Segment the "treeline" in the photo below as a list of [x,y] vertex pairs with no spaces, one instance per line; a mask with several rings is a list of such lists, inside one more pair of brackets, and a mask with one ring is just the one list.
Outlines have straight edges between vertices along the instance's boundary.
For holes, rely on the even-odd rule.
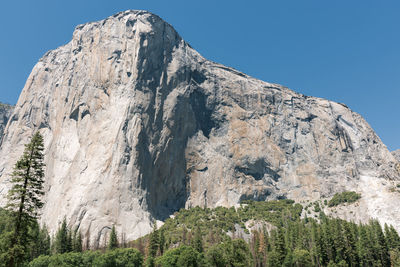
[[303,219],[295,222],[287,221],[282,221],[278,228],[269,233],[264,230],[258,231],[254,231],[249,245],[254,262],[254,266],[400,266],[399,250],[400,248],[400,238],[394,227],[385,225],[384,230],[377,221],[373,220],[367,224],[361,225],[339,219],[328,218],[322,214],[319,223],[314,219]]
[[[255,202],[251,201],[237,209],[231,208],[202,209],[197,207],[189,210],[183,210],[175,214],[174,219],[168,219],[164,225],[150,235],[131,243],[140,250],[144,243],[153,248],[150,254],[143,252],[147,258],[155,257],[156,266],[253,266],[257,267],[268,266],[400,266],[400,237],[392,226],[385,225],[383,230],[377,220],[372,220],[367,224],[358,224],[339,219],[329,218],[321,212],[319,218],[313,219],[305,218],[301,219],[298,205],[288,200],[266,202]],[[250,228],[253,224],[253,230],[247,235],[245,229],[239,226],[245,222]],[[185,261],[189,265],[182,265]]]
[[[249,201],[237,208],[229,208],[203,209],[198,207],[179,211],[159,229],[154,228],[152,233],[135,241],[122,245],[115,228],[111,230],[105,249],[94,251],[82,251],[82,239],[78,230],[67,227],[67,221],[63,221],[56,234],[51,238],[46,229],[37,224],[29,230],[32,242],[27,246],[26,257],[22,266],[40,267],[45,266],[189,266],[252,266],[256,267],[271,266],[400,266],[400,238],[394,227],[385,225],[383,229],[378,222],[373,220],[366,224],[358,224],[328,217],[321,212],[319,218],[301,218],[301,206],[289,200],[258,202]],[[7,252],[6,241],[12,218],[8,211],[0,209],[0,250],[2,255]],[[0,266],[6,266],[5,261],[0,260]],[[120,248],[127,245],[130,248]]]
[[[24,244],[23,258],[23,262],[28,262],[36,258],[41,255],[59,254],[69,252],[82,252],[82,240],[80,232],[76,228],[74,231],[67,227],[67,223],[65,219],[64,220],[57,232],[55,236],[51,238],[46,227],[40,227],[38,221],[34,220],[29,224],[28,231],[27,244]],[[10,249],[11,240],[14,231],[13,224],[14,226],[15,215],[4,209],[0,208],[0,266],[5,266],[11,252]]]

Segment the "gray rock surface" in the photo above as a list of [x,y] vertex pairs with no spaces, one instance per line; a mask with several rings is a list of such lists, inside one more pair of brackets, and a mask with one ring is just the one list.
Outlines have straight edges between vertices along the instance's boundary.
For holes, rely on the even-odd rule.
[[[44,135],[46,151],[46,204],[43,210],[42,220],[54,233],[64,216],[90,240],[92,246],[103,244],[111,227],[115,224],[119,233],[125,233],[128,241],[148,233],[154,220],[163,220],[179,208],[195,206],[231,206],[244,199],[266,200],[279,198],[312,199],[331,196],[336,192],[357,188],[364,174],[383,181],[399,180],[399,174],[395,167],[395,159],[364,119],[344,105],[323,99],[305,96],[282,86],[261,81],[228,67],[206,60],[187,44],[172,27],[157,16],[144,11],[125,11],[101,21],[80,25],[75,29],[71,42],[44,55],[34,68],[25,85],[6,130],[0,153],[0,192],[3,201],[9,186],[8,179],[13,165],[34,131],[39,130]],[[366,212],[365,219],[376,214]]]
[[5,129],[9,119],[13,111],[14,107],[10,105],[6,104],[0,103],[0,144],[4,133],[4,131]]
[[400,149],[399,149],[395,151],[392,151],[393,156],[400,162]]

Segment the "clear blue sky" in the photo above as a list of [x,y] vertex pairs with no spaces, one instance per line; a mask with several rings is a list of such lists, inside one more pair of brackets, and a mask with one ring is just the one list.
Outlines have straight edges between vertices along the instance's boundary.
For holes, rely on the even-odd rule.
[[175,0],[112,1],[70,0],[65,1],[45,0],[9,1],[0,2],[0,101],[15,104],[33,66],[44,53],[68,42],[76,25],[105,18],[117,12],[129,9],[141,9],[148,10],[158,15],[174,26],[184,39],[208,59],[230,66],[257,78],[270,82],[279,83],[303,94],[321,97],[347,104],[350,108],[364,116],[391,151],[400,148],[400,104],[400,1],[352,0],[323,1],[319,0],[230,1],[220,0],[185,1]]

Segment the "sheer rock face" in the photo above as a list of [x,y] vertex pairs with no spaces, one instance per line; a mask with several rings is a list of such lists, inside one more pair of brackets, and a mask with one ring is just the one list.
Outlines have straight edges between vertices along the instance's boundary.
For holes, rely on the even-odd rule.
[[113,224],[130,240],[150,232],[152,219],[163,220],[181,207],[233,205],[244,199],[264,200],[277,198],[312,199],[331,196],[336,192],[357,187],[361,175],[370,175],[386,181],[399,179],[394,157],[362,117],[343,105],[326,100],[302,95],[281,86],[257,80],[235,70],[204,59],[181,38],[172,27],[153,14],[142,11],[125,11],[101,21],[78,26],[70,43],[48,53],[37,63],[28,79],[6,130],[0,154],[0,191],[4,199],[12,166],[19,157],[24,145],[35,130],[43,132],[46,149],[46,204],[43,210],[42,220],[54,233],[64,216],[88,238],[93,246],[103,243]]
[[10,105],[0,103],[0,144],[8,121],[13,111],[14,107]]
[[392,153],[396,160],[397,159],[400,163],[400,149],[399,149],[395,151],[392,151]]

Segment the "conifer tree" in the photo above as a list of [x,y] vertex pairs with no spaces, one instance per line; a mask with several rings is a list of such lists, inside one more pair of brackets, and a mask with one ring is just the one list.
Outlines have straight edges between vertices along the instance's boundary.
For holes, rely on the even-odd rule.
[[398,233],[393,226],[394,225],[390,225],[389,228],[389,230],[392,242],[392,246],[393,246],[392,248],[400,249],[400,237]]
[[387,246],[388,244],[389,249],[398,249],[400,246],[400,238],[398,234],[391,224],[389,227],[385,222],[384,228],[385,236],[385,237],[387,241]]
[[156,224],[154,224],[153,231],[150,235],[149,243],[148,248],[148,252],[151,257],[155,257],[157,254],[158,249],[159,245],[159,232],[158,232]]
[[199,226],[199,224],[196,229],[196,231],[194,237],[194,242],[193,240],[195,250],[200,253],[204,252],[203,251],[203,243],[201,230]]
[[30,248],[29,254],[29,260],[31,260],[41,255],[49,255],[50,253],[50,237],[48,233],[47,229],[45,226],[41,227],[39,225],[36,221],[30,228],[29,231],[31,239],[29,244]]
[[153,230],[151,234],[150,235],[147,248],[148,253],[146,262],[146,266],[150,267],[154,267],[155,265],[155,258],[157,255],[158,250],[159,246],[159,232],[157,229],[156,223],[154,223]]
[[66,252],[70,252],[73,251],[73,239],[72,232],[69,228],[67,231],[68,234],[67,235],[66,251]]
[[162,255],[164,254],[165,242],[166,244],[164,229],[163,227],[161,230],[160,228],[159,239],[159,244],[160,254]]
[[282,264],[286,256],[286,248],[283,229],[281,226],[277,231],[276,235],[275,244],[275,252],[276,250],[278,257],[279,255],[279,262]]
[[62,254],[63,253],[69,252],[70,245],[70,241],[68,237],[69,236],[66,219],[65,217],[64,219],[61,226],[57,232],[56,234],[54,246],[54,252]]
[[14,266],[19,265],[24,259],[27,250],[26,247],[29,242],[29,229],[35,221],[39,214],[39,212],[43,205],[41,198],[44,194],[43,188],[44,178],[44,169],[45,165],[43,162],[44,157],[43,152],[44,148],[42,135],[38,132],[36,132],[29,143],[25,147],[23,154],[20,159],[16,162],[11,178],[12,187],[8,194],[8,201],[7,208],[14,216],[14,225],[13,233],[10,244],[8,259],[8,266]]
[[368,242],[368,238],[365,227],[364,225],[360,225],[358,233],[359,236],[357,244],[357,252],[360,259],[360,265],[363,266],[368,266],[370,263],[367,256],[368,256],[368,254],[367,247],[365,246]]
[[375,233],[376,241],[377,253],[378,251],[380,261],[383,267],[384,266],[390,266],[390,257],[387,243],[384,236],[382,229],[378,221],[373,221],[372,225]]
[[72,251],[77,252],[82,252],[82,237],[80,232],[77,227],[74,232],[73,238],[72,241]]
[[115,225],[113,225],[112,230],[110,234],[108,249],[112,250],[116,248],[118,248],[118,242],[117,233],[115,227]]
[[345,247],[344,256],[345,254],[345,259],[348,264],[352,264],[356,266],[358,266],[359,265],[359,261],[356,248],[356,238],[353,234],[350,224],[351,223],[345,222],[344,221],[343,230],[344,228]]

